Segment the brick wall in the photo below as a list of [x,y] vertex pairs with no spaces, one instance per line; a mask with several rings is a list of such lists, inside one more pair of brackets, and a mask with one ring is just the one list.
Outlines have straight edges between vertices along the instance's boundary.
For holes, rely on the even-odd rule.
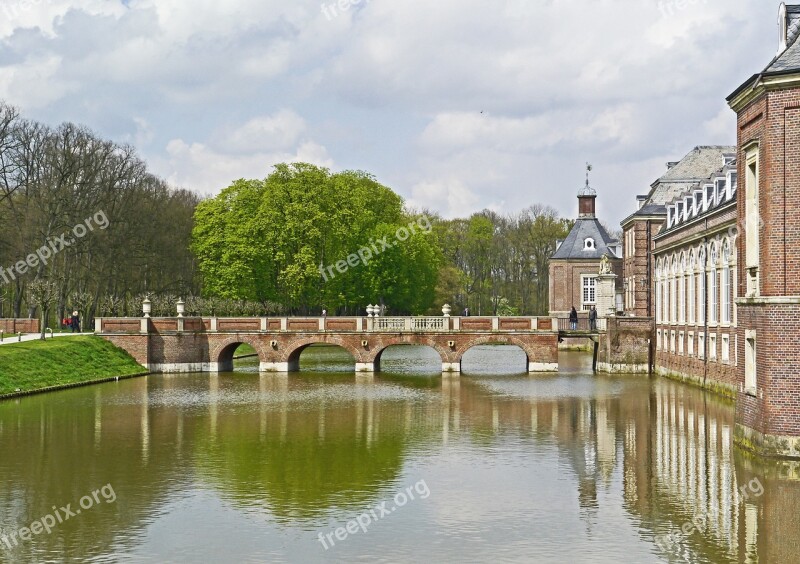
[[[745,330],[756,331],[756,395],[741,389],[738,394],[736,414],[738,442],[759,450],[769,442],[778,454],[793,450],[793,455],[800,455],[800,440],[787,442],[784,437],[800,437],[800,338],[797,330],[800,323],[800,262],[800,114],[800,89],[790,88],[764,92],[738,112],[738,163],[739,185],[737,196],[737,219],[742,245],[746,239],[746,186],[747,176],[746,149],[752,150],[757,142],[759,165],[758,204],[760,220],[759,231],[759,298],[742,300],[738,308],[739,337],[738,363],[744,373],[745,361]],[[740,260],[738,267],[738,287],[740,295],[746,295],[747,277],[745,260]],[[753,435],[750,430],[764,435]]]
[[[636,317],[650,317],[654,315],[654,304],[648,300],[653,296],[653,278],[654,264],[648,270],[648,248],[652,249],[652,239],[660,230],[664,220],[644,219],[635,219],[626,225],[623,237],[623,264],[622,281],[633,280],[634,286],[634,303],[632,308],[628,303],[625,310],[626,314]],[[633,232],[634,247],[632,256],[627,247],[630,238],[628,232]],[[642,284],[642,280],[648,280],[648,285]],[[648,225],[651,237],[648,240]]]
[[15,333],[19,332],[26,333],[36,333],[40,331],[39,319],[0,319],[0,331],[8,333]]
[[[582,275],[597,275],[600,268],[600,259],[588,261],[551,260],[549,267],[550,299],[550,315],[567,315],[573,306],[580,311],[582,302]],[[618,289],[622,287],[622,260],[611,260],[612,272],[618,276],[616,283]]]
[[608,321],[607,330],[599,344],[598,355],[598,364],[604,364],[616,367],[641,367],[649,365],[649,342],[653,333],[653,318],[615,317],[610,317]]

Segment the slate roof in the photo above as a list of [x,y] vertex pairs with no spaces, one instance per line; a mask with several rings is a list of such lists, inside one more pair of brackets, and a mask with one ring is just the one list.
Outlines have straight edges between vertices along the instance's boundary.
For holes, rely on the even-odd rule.
[[[601,259],[604,254],[608,254],[610,258],[617,258],[615,252],[608,248],[609,244],[618,243],[607,232],[598,219],[594,218],[579,218],[566,238],[551,258],[557,260],[594,259]],[[591,237],[595,242],[595,250],[584,250],[585,240]]]
[[800,70],[800,44],[797,40],[800,35],[800,6],[797,5],[787,6],[787,18],[788,22],[787,39],[787,49],[778,55],[767,67],[764,72],[766,73],[781,72],[788,72]]
[[740,93],[750,87],[755,87],[762,78],[773,75],[787,74],[800,71],[800,35],[800,5],[787,5],[787,48],[772,59],[763,71],[752,76],[737,88],[727,99],[730,104]]
[[666,215],[666,205],[684,194],[695,185],[708,179],[714,172],[719,170],[725,155],[736,154],[736,146],[712,146],[697,146],[679,161],[662,176],[651,185],[651,189],[642,207],[622,222],[624,225],[629,219],[639,216],[645,216]]

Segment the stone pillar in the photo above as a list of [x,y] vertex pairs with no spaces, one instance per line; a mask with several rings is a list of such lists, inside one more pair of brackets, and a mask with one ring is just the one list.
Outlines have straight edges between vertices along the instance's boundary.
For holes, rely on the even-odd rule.
[[613,316],[616,312],[616,282],[617,276],[613,273],[609,274],[599,274],[596,281],[596,306],[598,317],[606,317]]

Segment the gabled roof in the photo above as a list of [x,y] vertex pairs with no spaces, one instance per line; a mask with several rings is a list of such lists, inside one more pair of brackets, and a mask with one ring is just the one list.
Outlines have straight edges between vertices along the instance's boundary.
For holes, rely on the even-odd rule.
[[[603,255],[608,254],[610,258],[617,258],[615,252],[609,249],[609,244],[617,243],[607,232],[598,219],[593,218],[579,218],[566,238],[551,258],[556,260],[601,259]],[[584,250],[586,238],[592,238],[595,242],[595,248],[591,250]]]

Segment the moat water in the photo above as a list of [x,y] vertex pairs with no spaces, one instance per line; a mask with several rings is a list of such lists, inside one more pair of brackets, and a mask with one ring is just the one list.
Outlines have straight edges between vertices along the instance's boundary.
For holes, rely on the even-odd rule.
[[353,375],[348,354],[336,348],[311,348],[301,356],[301,373],[287,375],[259,374],[253,365],[229,374],[160,375],[65,391],[0,403],[0,561],[5,562],[670,562],[800,562],[800,482],[789,465],[752,460],[733,446],[733,405],[686,385],[639,376],[603,376],[590,373],[591,358],[577,353],[562,354],[560,374],[525,375],[525,355],[517,348],[486,346],[468,352],[461,378],[437,375],[438,354],[426,348],[390,348],[383,357],[383,372],[370,379]]

